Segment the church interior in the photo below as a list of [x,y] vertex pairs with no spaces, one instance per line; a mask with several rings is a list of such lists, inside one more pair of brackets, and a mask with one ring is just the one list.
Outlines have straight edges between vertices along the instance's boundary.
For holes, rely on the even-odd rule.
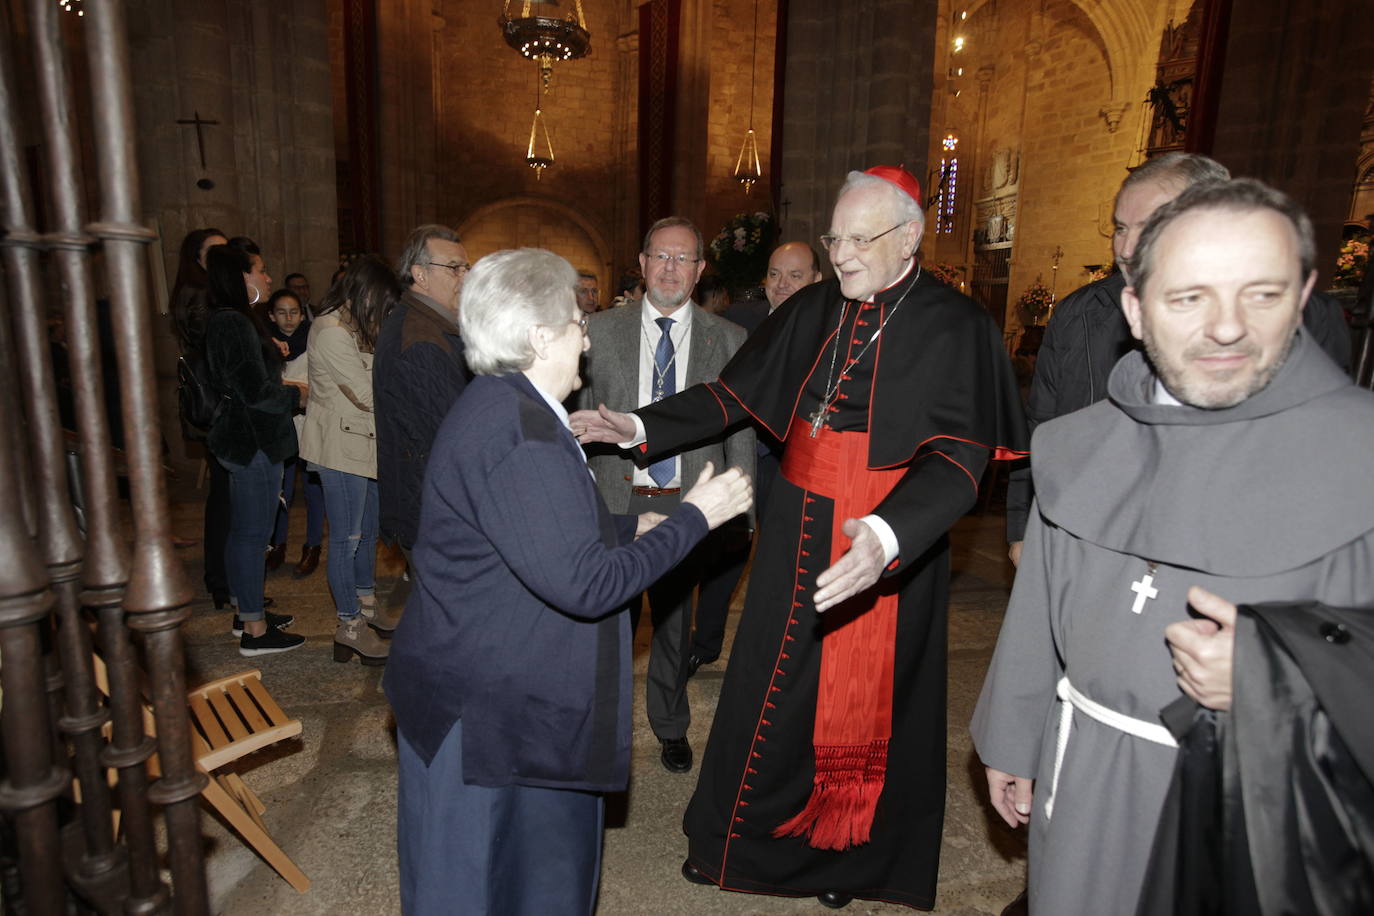
[[[167,537],[201,530],[204,451],[178,434],[177,349],[167,306],[183,236],[206,225],[255,239],[274,278],[303,273],[319,299],[342,263],[369,252],[394,262],[414,226],[437,222],[457,230],[472,260],[511,247],[546,247],[596,278],[602,308],[637,261],[645,228],[668,214],[689,217],[712,247],[710,268],[736,296],[755,291],[774,243],[818,242],[846,171],[899,163],[921,180],[927,219],[920,263],[989,310],[1025,385],[1053,302],[1111,269],[1112,199],[1129,170],[1165,151],[1199,152],[1286,191],[1308,210],[1316,229],[1318,288],[1337,290],[1351,310],[1374,221],[1374,21],[1361,0],[546,0],[6,0],[0,30],[5,82],[4,356],[6,451],[0,487],[11,498],[1,539],[0,624],[8,779],[0,873],[9,894],[20,874],[25,844],[37,817],[72,818],[71,774],[14,756],[49,714],[39,696],[22,722],[13,699],[71,662],[38,652],[39,622],[51,604],[106,626],[121,605],[150,615],[137,626],[159,728],[186,727],[161,712],[189,687],[244,668],[199,582],[200,549],[169,549]],[[332,609],[323,572],[308,580],[269,574],[268,592],[297,616],[308,644],[294,664],[265,660],[261,679],[300,732],[245,759],[241,769],[262,810],[251,816],[308,879],[303,892],[217,809],[198,805],[194,768],[167,750],[155,822],[116,833],[160,844],[150,901],[204,898],[178,913],[398,913],[394,848],[395,750],[379,673],[328,662]],[[950,641],[949,785],[938,914],[997,914],[1024,886],[1025,841],[990,818],[966,727],[1012,581],[993,473],[990,495],[956,529]],[[33,362],[73,299],[127,301],[132,290],[139,323],[116,329],[105,356],[106,389],[122,387],[124,442],[111,450],[108,527],[109,581],[82,578],[83,536],[58,537],[51,464],[78,476],[86,427],[44,445],[56,414]],[[682,882],[680,816],[693,779],[660,771],[639,690],[632,789],[609,814],[599,911],[606,914],[815,912],[816,902],[724,894]],[[693,737],[703,747],[728,653],[692,681]],[[378,594],[399,606],[408,588],[400,553],[382,549]],[[48,741],[57,761],[99,742],[101,717],[92,707],[90,723]],[[109,76],[96,29],[112,30],[127,49],[127,71]],[[106,838],[102,863],[72,866],[95,887],[120,868]],[[130,213],[108,191],[115,160],[127,167]],[[122,116],[110,86],[127,96],[124,143],[111,143],[110,124]],[[92,352],[107,349],[68,319],[67,333]],[[45,87],[61,70],[71,97],[57,100]],[[635,675],[642,686],[647,639],[639,634]],[[62,830],[62,845],[80,844],[81,830]],[[905,911],[871,903],[863,913]]]

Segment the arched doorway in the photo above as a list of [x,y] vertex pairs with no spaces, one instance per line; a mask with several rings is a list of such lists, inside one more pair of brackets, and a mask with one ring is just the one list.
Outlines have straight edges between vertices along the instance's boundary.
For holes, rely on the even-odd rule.
[[480,207],[457,228],[470,257],[474,260],[498,250],[522,247],[539,247],[555,252],[569,261],[578,270],[597,275],[603,305],[608,303],[612,281],[610,252],[602,233],[573,208],[559,202],[531,196],[515,196]]

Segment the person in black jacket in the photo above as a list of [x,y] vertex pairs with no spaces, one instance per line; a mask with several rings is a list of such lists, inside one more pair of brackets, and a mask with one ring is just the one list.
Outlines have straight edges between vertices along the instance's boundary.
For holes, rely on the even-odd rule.
[[374,353],[373,382],[377,443],[377,474],[380,508],[379,531],[387,543],[398,543],[407,559],[417,539],[421,490],[432,444],[443,419],[471,378],[464,356],[464,345],[458,329],[458,300],[470,262],[458,235],[443,225],[422,225],[413,231],[400,258],[398,272],[403,291],[401,302],[384,320]]
[[207,257],[209,316],[206,323],[205,352],[211,386],[224,397],[224,404],[208,434],[207,445],[212,456],[229,472],[230,526],[225,558],[230,589],[238,605],[233,628],[240,633],[240,653],[247,656],[286,651],[300,646],[305,639],[279,630],[292,621],[285,615],[266,615],[263,605],[264,551],[270,540],[281,488],[283,461],[297,452],[296,433],[290,416],[302,400],[304,385],[281,383],[281,354],[258,315],[251,310],[247,291],[271,286],[260,256],[227,245],[211,247]]
[[[1130,280],[1120,271],[1069,294],[1053,309],[1036,362],[1026,415],[1031,432],[1041,423],[1088,406],[1106,397],[1106,379],[1119,358],[1137,346],[1121,310],[1121,295]],[[1117,194],[1114,212],[1113,256],[1119,266],[1132,255],[1141,230],[1155,210],[1195,184],[1230,179],[1229,171],[1213,159],[1192,153],[1168,153],[1146,161],[1126,178]],[[1303,312],[1303,326],[1342,369],[1350,369],[1351,338],[1340,305],[1329,296],[1314,291]],[[1007,535],[1011,562],[1019,564],[1021,546],[1034,493],[1030,463],[1023,462],[1010,473],[1007,498]]]
[[[205,257],[210,248],[227,243],[227,236],[219,228],[207,227],[188,232],[180,247],[178,267],[169,303],[169,311],[181,354],[189,363],[203,351],[207,313]],[[227,474],[219,463],[212,459],[207,461],[208,480],[203,525],[204,586],[214,598],[217,609],[229,603],[229,586],[224,564],[226,536],[230,524]],[[182,432],[184,438],[198,440],[204,437],[183,421]]]

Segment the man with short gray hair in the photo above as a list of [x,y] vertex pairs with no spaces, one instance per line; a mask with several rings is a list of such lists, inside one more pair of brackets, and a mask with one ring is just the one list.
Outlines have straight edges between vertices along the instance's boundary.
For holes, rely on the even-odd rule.
[[410,234],[397,265],[404,292],[401,302],[383,322],[374,357],[373,382],[376,415],[380,533],[388,543],[398,543],[408,558],[417,536],[421,490],[430,449],[441,422],[470,379],[457,323],[459,294],[471,264],[458,234],[446,226],[430,224],[418,227]]

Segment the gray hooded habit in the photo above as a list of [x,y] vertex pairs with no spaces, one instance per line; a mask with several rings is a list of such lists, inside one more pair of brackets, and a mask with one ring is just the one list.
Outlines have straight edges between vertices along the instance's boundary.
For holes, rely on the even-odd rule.
[[1356,387],[1301,329],[1286,362],[1267,387],[1234,407],[1216,410],[1153,403],[1155,376],[1142,353],[1127,354],[1112,371],[1107,400],[1038,427],[1031,447],[1037,498],[1009,607],[970,730],[984,765],[1036,780],[1030,825],[1030,900],[1032,914],[1134,914],[1177,752],[1158,712],[1181,696],[1163,633],[1167,624],[1190,617],[1185,593],[1196,584],[1237,604],[1307,600],[1348,607],[1374,605],[1374,491],[1364,470],[1374,450],[1374,393]]

